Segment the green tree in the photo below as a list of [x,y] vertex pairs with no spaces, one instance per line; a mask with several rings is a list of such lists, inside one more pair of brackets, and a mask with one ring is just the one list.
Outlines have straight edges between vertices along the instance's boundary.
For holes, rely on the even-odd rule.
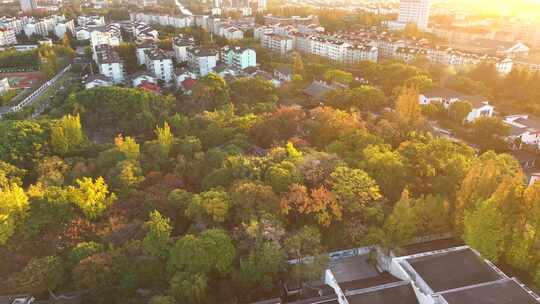
[[213,73],[208,74],[208,75],[201,78],[194,87],[192,91],[192,96],[194,100],[201,108],[206,109],[214,109],[222,107],[230,102],[230,91],[228,86],[224,79],[218,75]]
[[473,248],[479,251],[485,258],[494,262],[498,261],[504,249],[503,244],[504,240],[503,225],[503,217],[496,205],[493,201],[488,200],[479,204],[478,208],[472,211],[466,212],[464,222],[464,240]]
[[80,119],[79,115],[73,116],[68,114],[55,123],[51,127],[51,146],[54,152],[63,155],[70,153],[81,147],[85,140],[85,137],[81,126]]
[[504,123],[498,118],[492,117],[482,117],[475,120],[471,127],[471,139],[480,146],[481,151],[485,151],[492,150],[499,152],[506,151],[508,148],[505,139],[509,134],[510,130],[510,127]]
[[329,70],[325,72],[324,76],[325,80],[332,82],[338,82],[347,85],[351,83],[353,79],[353,75],[351,73],[336,69],[332,69],[334,70]]
[[470,103],[466,101],[457,101],[449,105],[448,112],[448,114],[451,120],[456,123],[461,124],[463,123],[471,111],[472,107]]
[[208,224],[217,223],[217,224],[225,222],[228,218],[232,203],[228,193],[222,188],[214,188],[207,191],[194,195],[186,211],[186,216],[189,218],[198,220]]
[[318,255],[322,252],[321,235],[318,229],[314,227],[310,226],[305,226],[293,233],[286,239],[284,243],[284,247],[287,253],[289,258],[292,258],[300,260],[305,257]]
[[272,287],[279,273],[285,269],[286,262],[284,253],[278,245],[272,242],[266,242],[259,245],[251,251],[246,259],[240,261],[240,279],[242,286],[248,290],[257,289],[270,290]]
[[404,188],[406,179],[406,170],[403,158],[397,151],[392,151],[389,146],[383,145],[371,145],[363,150],[364,160],[361,164],[361,167],[372,177],[373,177],[381,189],[383,195],[393,201],[397,200]]
[[104,251],[104,246],[101,244],[91,241],[89,242],[83,242],[79,243],[74,247],[72,248],[69,256],[70,260],[76,264],[77,264],[82,260],[100,252]]
[[94,220],[101,216],[105,210],[113,204],[116,199],[115,193],[109,193],[108,187],[105,181],[102,177],[97,178],[94,182],[91,178],[85,177],[77,180],[78,187],[70,186],[68,189],[70,197],[74,204],[77,205],[88,218]]
[[151,304],[175,304],[177,303],[174,298],[175,297],[160,295],[155,295],[150,299],[148,303]]
[[34,164],[48,151],[48,142],[46,130],[37,122],[29,120],[19,121],[8,120],[0,122],[0,130],[2,135],[0,138],[0,159],[21,168],[29,169],[34,168]]
[[382,216],[381,206],[379,202],[382,198],[378,185],[365,171],[358,169],[351,169],[347,167],[337,167],[330,177],[331,190],[337,198],[340,203],[343,207],[345,214],[359,214],[364,219],[376,220]]
[[55,290],[61,287],[65,279],[65,271],[62,260],[56,256],[46,256],[39,258],[32,258],[28,264],[24,267],[22,271],[17,273],[7,282],[12,292],[14,291],[22,293],[38,294],[46,292],[50,290]]
[[172,228],[170,224],[170,220],[168,218],[164,217],[156,210],[152,212],[151,211],[149,220],[145,224],[147,229],[147,233],[143,240],[143,248],[145,252],[152,256],[163,259],[167,257],[169,246],[171,242],[171,234]]
[[230,237],[225,231],[217,229],[210,229],[205,231],[200,236],[187,235],[178,240],[172,248],[169,255],[168,266],[169,271],[173,273],[182,272],[186,272],[192,274],[207,274],[213,271],[223,274],[229,273],[232,269],[232,265],[235,255],[235,248]]
[[384,224],[385,238],[385,243],[388,248],[392,248],[402,246],[413,240],[417,232],[417,219],[412,206],[412,200],[407,189],[405,189],[402,194],[400,199],[395,205],[391,213]]
[[178,301],[182,303],[195,304],[204,303],[207,296],[208,280],[207,275],[199,273],[193,274],[185,272],[178,272],[171,278],[170,284],[171,292]]

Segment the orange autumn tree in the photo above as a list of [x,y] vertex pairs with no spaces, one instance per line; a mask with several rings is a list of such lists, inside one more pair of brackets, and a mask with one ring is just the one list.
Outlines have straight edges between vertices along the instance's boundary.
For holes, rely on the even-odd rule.
[[298,184],[294,184],[289,187],[289,191],[281,198],[281,209],[283,213],[287,215],[293,212],[304,215],[313,215],[319,224],[327,228],[332,222],[341,220],[342,216],[342,210],[336,199],[335,195],[323,186],[309,191],[305,186]]

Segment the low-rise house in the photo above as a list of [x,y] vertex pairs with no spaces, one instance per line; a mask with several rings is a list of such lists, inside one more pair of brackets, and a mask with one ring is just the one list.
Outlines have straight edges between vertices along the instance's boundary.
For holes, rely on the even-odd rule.
[[190,71],[186,68],[178,68],[174,71],[175,79],[175,84],[177,88],[181,88],[181,84],[184,80],[189,79],[196,79],[196,75],[192,72]]
[[180,89],[186,94],[188,94],[188,95],[192,93],[192,90],[197,83],[197,80],[190,78],[188,78],[183,81],[182,81],[180,85]]
[[222,29],[222,36],[226,39],[232,41],[236,40],[240,40],[244,38],[244,32],[239,29],[235,27],[228,27]]
[[472,122],[481,117],[493,117],[494,107],[490,105],[488,100],[482,96],[474,95],[466,95],[450,89],[438,87],[435,87],[419,95],[419,104],[425,105],[437,102],[442,104],[447,110],[451,104],[457,101],[465,101],[470,103],[473,108],[466,118],[466,122]]
[[152,83],[157,84],[157,78],[152,74],[147,72],[141,71],[142,72],[137,72],[128,76],[133,87],[137,87],[144,82]]
[[303,93],[311,98],[321,102],[324,101],[324,96],[330,92],[335,91],[337,88],[323,81],[314,80],[308,87],[304,89]]
[[469,46],[478,50],[489,54],[493,56],[499,56],[513,58],[523,58],[529,56],[530,48],[522,42],[513,42],[501,41],[490,39],[475,39],[468,43]]
[[274,78],[275,78],[280,81],[284,82],[288,82],[292,81],[293,75],[292,69],[290,66],[286,65],[281,65],[274,69]]
[[504,117],[503,122],[510,126],[510,134],[508,138],[508,141],[512,149],[521,149],[524,144],[540,148],[540,120],[533,118],[526,114],[522,114],[520,115],[512,115]]
[[101,74],[94,74],[96,75],[91,75],[87,77],[84,81],[85,89],[91,89],[97,87],[102,87],[111,86],[113,85],[113,81],[111,78]]
[[138,85],[137,88],[146,91],[156,93],[160,93],[161,91],[161,90],[160,86],[155,83],[153,83],[148,81],[144,81]]

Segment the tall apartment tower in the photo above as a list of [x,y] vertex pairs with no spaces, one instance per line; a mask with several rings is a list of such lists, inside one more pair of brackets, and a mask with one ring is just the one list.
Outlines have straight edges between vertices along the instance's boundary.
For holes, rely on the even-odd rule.
[[37,9],[37,5],[36,0],[20,0],[20,5],[23,12],[30,12],[33,10]]
[[411,23],[415,23],[420,30],[427,30],[428,26],[431,4],[431,0],[400,0],[400,7],[398,21],[400,23],[406,24]]
[[258,0],[257,3],[257,10],[260,12],[262,12],[266,10],[267,8],[267,0]]

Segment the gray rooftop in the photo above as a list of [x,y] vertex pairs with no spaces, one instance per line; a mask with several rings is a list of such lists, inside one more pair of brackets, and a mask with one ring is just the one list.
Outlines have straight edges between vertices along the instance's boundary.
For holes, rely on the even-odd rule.
[[448,304],[538,304],[539,302],[519,285],[517,283],[514,279],[504,279],[495,282],[487,283],[474,286],[470,286],[456,290],[446,292],[441,294]]
[[313,81],[305,90],[304,88],[304,93],[311,97],[321,100],[327,93],[332,91],[336,89],[324,83],[316,81]]
[[453,251],[418,257],[406,260],[418,274],[430,287],[434,292],[438,292],[477,284],[498,280],[502,277],[473,251],[469,248]]
[[364,292],[353,295],[348,295],[347,298],[349,304],[420,304],[410,283],[400,282],[398,283],[388,284],[391,286],[381,286],[374,289],[367,289]]

